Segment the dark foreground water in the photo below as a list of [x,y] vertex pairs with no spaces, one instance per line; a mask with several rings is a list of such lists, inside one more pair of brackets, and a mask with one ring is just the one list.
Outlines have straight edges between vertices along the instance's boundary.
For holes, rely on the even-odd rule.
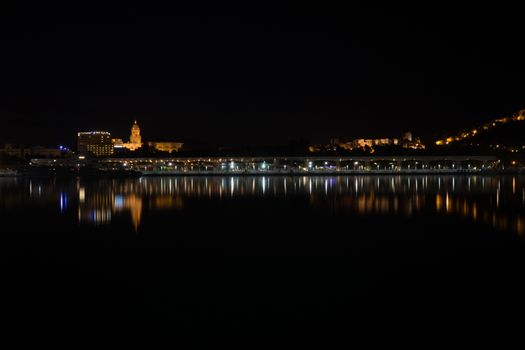
[[107,336],[118,344],[163,341],[200,347],[297,347],[307,345],[341,349],[354,345],[479,345],[521,342],[525,321],[525,241],[525,176],[322,176],[318,177],[169,177],[130,179],[76,180],[0,178],[2,317],[7,324],[1,332],[21,343],[28,341],[71,345],[94,341],[100,344]]

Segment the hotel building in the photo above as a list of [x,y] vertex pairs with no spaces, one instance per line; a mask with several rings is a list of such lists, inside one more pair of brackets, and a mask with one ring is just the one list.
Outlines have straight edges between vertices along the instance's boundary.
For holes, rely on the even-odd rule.
[[104,157],[113,155],[113,145],[110,132],[102,131],[93,131],[89,132],[79,132],[77,141],[78,141],[77,148],[79,155],[90,155],[98,157]]

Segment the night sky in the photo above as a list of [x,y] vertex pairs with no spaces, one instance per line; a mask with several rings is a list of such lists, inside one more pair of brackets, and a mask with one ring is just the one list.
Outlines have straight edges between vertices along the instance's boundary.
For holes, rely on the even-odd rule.
[[138,118],[145,140],[205,140],[222,145],[275,144],[301,138],[316,142],[326,141],[331,137],[378,137],[395,136],[407,130],[427,138],[443,131],[469,126],[525,108],[525,23],[520,9],[491,4],[461,7],[441,1],[426,1],[417,6],[354,5],[343,7],[282,1],[275,5],[249,5],[196,2],[192,7],[156,7],[149,5],[98,6],[93,3],[21,5],[4,6],[0,13],[1,75],[0,84],[0,142],[53,145],[74,144],[76,131],[97,129],[110,131],[117,137],[128,138],[132,121]]

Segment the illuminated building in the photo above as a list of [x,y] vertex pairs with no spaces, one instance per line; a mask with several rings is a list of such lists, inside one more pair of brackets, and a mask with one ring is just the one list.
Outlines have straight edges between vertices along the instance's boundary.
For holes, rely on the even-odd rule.
[[182,148],[183,144],[184,143],[176,142],[148,142],[148,146],[151,148],[155,149],[157,151],[172,153],[173,151],[177,152]]
[[140,148],[142,146],[142,142],[140,132],[140,128],[138,125],[136,119],[131,130],[130,140],[130,144],[135,146],[138,148]]
[[112,141],[114,148],[124,148],[124,143],[122,139],[119,139],[116,138],[112,139]]
[[121,139],[114,139],[114,146],[117,148],[125,148],[131,151],[135,151],[140,148],[142,147],[142,141],[140,132],[140,128],[136,120],[135,120],[133,125],[132,126],[131,130],[130,141],[127,143],[123,143]]
[[372,147],[374,143],[374,140],[370,139],[359,139],[355,141],[359,147]]
[[[125,142],[121,139],[118,138],[112,139],[112,144],[115,149],[125,149],[129,151],[135,151],[141,148],[143,145],[140,128],[136,120],[134,122],[131,129],[131,133],[129,142]],[[184,143],[176,142],[166,142],[148,142],[148,146],[152,149],[157,151],[170,153],[177,152],[182,149]]]
[[[356,139],[352,141],[341,143],[338,146],[344,149],[349,150],[357,149],[362,148],[362,149],[367,148],[373,149],[374,146],[397,146],[403,143],[403,142],[407,142],[406,139],[402,139],[405,141],[401,141],[397,138],[382,138],[378,139]],[[406,133],[409,134],[411,133]],[[411,134],[410,137],[411,139]]]
[[78,140],[78,153],[82,155],[91,155],[99,157],[109,156],[113,155],[113,146],[110,133],[103,131],[93,131],[91,132],[79,132],[77,142]]
[[426,148],[426,147],[421,141],[419,137],[418,137],[413,140],[409,141],[406,138],[402,145],[404,147],[402,148],[416,149],[420,149],[422,150]]
[[399,146],[404,148],[417,149],[425,149],[425,145],[421,142],[419,138],[413,138],[411,131],[403,134],[402,139],[396,138],[390,138],[368,139],[356,139],[352,141],[341,143],[337,146],[347,150],[362,149],[369,148],[371,153],[373,153],[374,147]]

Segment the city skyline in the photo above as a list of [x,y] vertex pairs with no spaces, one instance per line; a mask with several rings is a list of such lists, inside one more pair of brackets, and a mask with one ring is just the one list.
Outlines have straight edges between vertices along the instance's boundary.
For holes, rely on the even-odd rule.
[[7,343],[30,345],[89,343],[127,345],[160,344],[184,348],[290,348],[374,348],[448,346],[507,348],[524,343],[525,281],[525,39],[521,4],[421,0],[417,3],[360,1],[169,1],[166,2],[5,2],[0,13],[0,220],[2,224],[2,314]]
[[[361,135],[351,137],[339,135],[324,141],[325,145],[340,145],[341,148],[350,150],[358,148],[377,146],[408,146],[414,149],[425,149],[427,144],[431,147],[436,147],[443,150],[443,146],[454,145],[463,142],[470,142],[470,146],[476,146],[473,141],[483,135],[505,126],[512,127],[514,123],[518,128],[525,119],[525,108],[511,114],[483,122],[474,124],[464,128],[447,132],[435,131],[436,137],[422,142],[419,135],[412,135],[412,131],[407,131],[402,134],[384,134],[379,137],[373,137]],[[142,142],[141,129],[136,118],[131,125],[131,132],[128,141],[120,134],[115,134],[111,131],[103,128],[95,128],[89,131],[77,131],[77,144],[80,134],[107,133],[111,136],[111,140],[115,149],[126,149],[130,151],[136,151],[147,143]],[[162,148],[170,152],[180,150],[185,143],[170,141],[152,141],[146,137],[148,145],[155,148]],[[23,146],[28,147],[35,147],[35,144],[20,144],[4,142],[5,147]],[[54,147],[59,150],[67,150],[75,147],[65,146],[63,142],[61,146],[51,146],[50,150]],[[310,149],[322,146],[323,142],[319,143],[309,143]],[[207,144],[208,148],[220,147],[220,144]],[[521,141],[510,146],[524,146]],[[512,143],[517,141],[512,137],[506,141]],[[498,144],[491,144],[490,148],[498,148]],[[265,146],[275,146],[279,144],[266,144]],[[402,143],[408,140],[410,144]],[[376,131],[375,135],[379,135]]]
[[138,118],[153,139],[177,138],[207,141],[217,144],[267,144],[270,136],[274,144],[302,138],[314,143],[340,136],[382,137],[410,130],[424,139],[433,138],[435,130],[452,131],[506,115],[525,106],[523,79],[521,37],[519,11],[481,5],[450,8],[445,2],[429,11],[416,7],[359,4],[347,9],[285,3],[280,9],[229,6],[194,8],[190,6],[158,8],[129,6],[125,8],[107,6],[102,12],[95,8],[60,7],[48,4],[29,9],[13,4],[2,13],[2,39],[5,54],[0,59],[0,65],[5,71],[0,97],[0,120],[5,127],[0,130],[0,141],[20,143],[27,137],[39,144],[74,144],[77,130],[107,129],[116,134],[125,134],[128,121]]

